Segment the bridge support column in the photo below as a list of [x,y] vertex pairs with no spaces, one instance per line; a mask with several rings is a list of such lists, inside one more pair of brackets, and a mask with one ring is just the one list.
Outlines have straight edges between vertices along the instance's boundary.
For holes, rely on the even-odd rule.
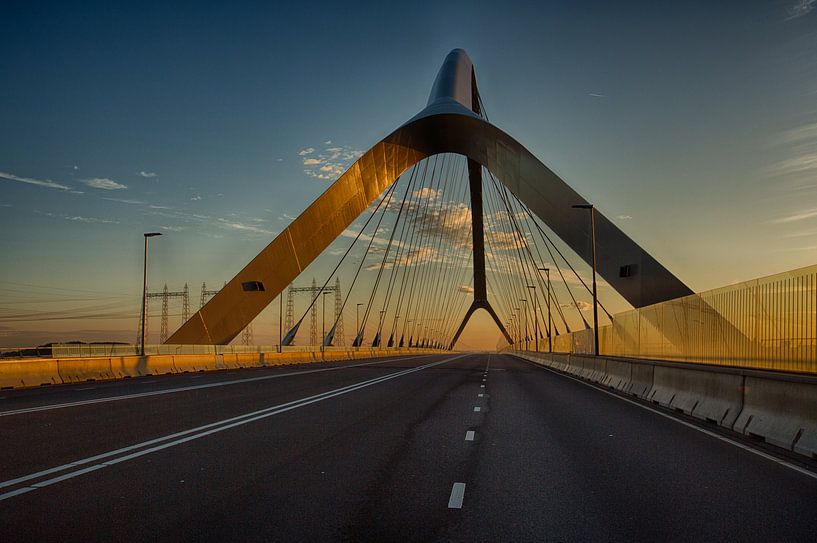
[[453,348],[473,313],[478,309],[484,309],[489,313],[508,342],[513,343],[512,339],[489,302],[487,298],[487,291],[485,265],[483,208],[482,177],[482,166],[477,162],[469,158],[467,162],[468,168],[472,218],[472,231],[473,277],[474,299],[451,342],[449,349]]

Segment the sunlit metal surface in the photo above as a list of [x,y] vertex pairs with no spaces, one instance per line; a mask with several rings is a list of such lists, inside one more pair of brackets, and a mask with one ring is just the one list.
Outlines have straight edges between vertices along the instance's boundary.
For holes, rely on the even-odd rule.
[[[242,270],[215,296],[168,339],[167,343],[200,344],[225,344],[231,341],[380,194],[413,164],[429,156],[442,153],[459,153],[486,167],[578,254],[587,262],[591,260],[590,227],[586,214],[575,212],[570,206],[587,202],[513,138],[471,111],[472,100],[473,66],[464,51],[457,49],[448,55],[435,81],[427,108],[370,149]],[[598,272],[635,308],[691,294],[691,290],[601,214],[597,213]],[[243,292],[241,284],[249,281],[261,281],[265,291]],[[630,266],[631,276],[619,277],[621,266]]]
[[[817,369],[817,266],[812,266],[628,311],[614,316],[613,324],[600,328],[600,350],[603,355],[670,360],[774,370],[816,373]],[[554,352],[591,353],[593,348],[592,329],[554,337]]]

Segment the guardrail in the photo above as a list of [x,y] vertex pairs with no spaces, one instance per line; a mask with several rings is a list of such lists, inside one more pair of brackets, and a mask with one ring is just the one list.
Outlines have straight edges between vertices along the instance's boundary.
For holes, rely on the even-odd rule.
[[[612,318],[612,324],[599,328],[600,355],[621,356],[643,359],[672,360],[700,364],[741,367],[817,374],[817,265],[815,265],[705,292],[617,314]],[[593,354],[593,330],[582,331],[554,336],[553,352]]]

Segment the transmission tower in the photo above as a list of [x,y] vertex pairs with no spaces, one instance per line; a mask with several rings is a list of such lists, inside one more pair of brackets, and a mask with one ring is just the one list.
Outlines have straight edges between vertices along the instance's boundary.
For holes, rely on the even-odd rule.
[[339,345],[343,346],[346,344],[345,339],[342,314],[342,308],[343,304],[342,299],[340,282],[339,278],[336,278],[335,287],[335,309],[334,314],[336,322],[337,322],[335,330],[335,342]]
[[[321,288],[317,286],[316,280],[313,277],[312,286],[308,287],[297,287],[290,285],[287,296],[287,311],[285,323],[285,329],[289,331],[294,327],[294,295],[297,293],[310,293],[310,302],[314,301],[310,310],[310,321],[311,325],[310,340],[310,345],[320,345],[324,339],[319,340],[318,337],[320,333],[318,329],[318,303],[322,301],[316,299],[321,292]],[[338,323],[335,329],[335,333],[333,344],[345,345],[345,340],[342,317],[338,318],[341,313],[342,303],[342,299],[339,279],[336,279],[335,286],[327,286],[323,288],[323,292],[335,292],[335,302],[334,321]]]
[[310,335],[310,345],[315,346],[319,345],[318,341],[317,318],[317,306],[318,304],[316,298],[318,295],[318,290],[315,278],[313,278],[311,290],[312,292],[313,301],[311,309],[310,322],[311,326]]
[[285,330],[291,330],[294,325],[294,297],[295,289],[291,284],[288,289],[287,298],[287,308],[285,324]]
[[[161,298],[162,302],[162,309],[160,329],[160,342],[164,343],[168,336],[169,298],[182,298],[182,324],[188,320],[189,316],[189,289],[186,282],[183,291],[170,292],[166,284],[162,292],[148,292],[147,297],[148,303],[151,298]],[[139,332],[141,333],[141,319]]]

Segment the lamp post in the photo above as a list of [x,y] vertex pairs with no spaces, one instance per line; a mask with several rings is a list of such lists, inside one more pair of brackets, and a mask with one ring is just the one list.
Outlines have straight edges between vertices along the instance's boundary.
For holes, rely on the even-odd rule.
[[140,344],[140,356],[145,356],[145,341],[147,318],[147,276],[148,254],[148,239],[151,237],[163,235],[158,232],[151,232],[149,233],[144,233],[144,255],[143,278],[142,318],[142,322]]
[[[519,299],[523,303],[524,313],[524,327],[525,349],[527,351],[529,351],[529,345],[528,324],[527,301],[527,299]],[[520,321],[521,324],[521,318]]]
[[599,352],[597,297],[596,266],[597,268],[596,251],[595,218],[595,209],[593,204],[578,204],[571,207],[578,209],[589,209],[591,218],[591,232],[592,254],[592,267],[593,271],[592,280],[593,309],[594,329],[594,355],[598,356]]
[[551,299],[550,280],[549,276],[550,268],[539,268],[540,271],[544,271],[546,274],[547,296],[548,323],[548,352],[552,352],[552,330],[551,307]]
[[535,349],[538,354],[539,351],[539,332],[537,310],[537,306],[536,285],[528,285],[528,289],[533,289],[533,312],[535,324]]

